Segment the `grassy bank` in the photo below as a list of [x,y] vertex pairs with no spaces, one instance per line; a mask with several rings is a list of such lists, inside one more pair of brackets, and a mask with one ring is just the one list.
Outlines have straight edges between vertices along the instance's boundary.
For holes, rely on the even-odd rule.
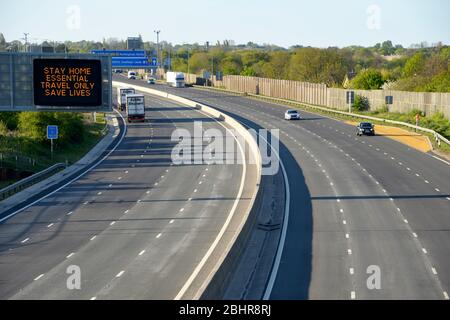
[[[82,120],[83,132],[83,139],[76,143],[59,143],[57,139],[54,142],[54,147],[53,158],[51,155],[50,141],[39,141],[29,136],[22,133],[18,130],[9,131],[6,135],[0,135],[0,168],[11,168],[20,171],[25,171],[35,173],[47,168],[56,163],[65,163],[72,164],[80,159],[102,139],[104,133],[103,131],[106,122],[104,114],[97,115],[97,122],[94,122],[91,114],[83,114]],[[4,187],[16,181],[9,180],[7,181],[0,181],[0,188]]]

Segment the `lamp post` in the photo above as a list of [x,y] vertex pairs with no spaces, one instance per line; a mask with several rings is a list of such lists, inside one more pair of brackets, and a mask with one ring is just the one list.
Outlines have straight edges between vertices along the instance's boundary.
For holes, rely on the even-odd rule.
[[158,61],[157,66],[159,70],[161,65],[160,60],[160,56],[159,39],[159,33],[162,31],[160,30],[154,30],[154,31],[157,35],[157,59]]

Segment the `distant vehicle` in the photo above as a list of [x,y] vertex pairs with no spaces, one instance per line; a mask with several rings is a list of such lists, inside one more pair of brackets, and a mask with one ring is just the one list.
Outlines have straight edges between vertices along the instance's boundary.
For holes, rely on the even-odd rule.
[[368,135],[375,135],[375,127],[372,123],[366,122],[362,122],[357,125],[357,129],[356,134],[359,136],[361,136],[365,134]]
[[135,80],[137,75],[136,72],[132,71],[129,71],[128,74],[128,79]]
[[149,78],[147,81],[148,84],[155,84],[156,82],[157,81],[153,78]]
[[291,110],[287,110],[285,114],[285,120],[300,120],[300,115],[298,111],[293,109],[289,109]]
[[177,87],[177,88],[181,87],[185,87],[185,78],[183,73],[177,72],[167,72],[166,76],[166,80],[167,84],[173,87]]
[[113,72],[116,73],[121,73],[124,71],[120,69],[114,69]]
[[124,88],[118,87],[117,90],[118,108],[122,111],[124,111],[126,104],[126,96],[130,94],[135,94],[135,89],[131,88]]
[[126,109],[128,122],[138,121],[139,122],[145,122],[145,98],[143,94],[130,94],[126,96]]

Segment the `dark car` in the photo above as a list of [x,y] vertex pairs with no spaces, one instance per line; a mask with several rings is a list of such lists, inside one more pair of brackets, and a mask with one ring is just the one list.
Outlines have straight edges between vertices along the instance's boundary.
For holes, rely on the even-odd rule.
[[366,135],[375,135],[375,131],[374,126],[372,123],[366,122],[362,122],[357,125],[357,130],[356,134],[359,136]]

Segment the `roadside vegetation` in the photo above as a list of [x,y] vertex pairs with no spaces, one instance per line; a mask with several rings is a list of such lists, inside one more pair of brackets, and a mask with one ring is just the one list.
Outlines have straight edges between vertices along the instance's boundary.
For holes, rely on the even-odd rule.
[[[441,43],[432,44],[424,43],[414,44],[407,48],[394,44],[388,40],[370,47],[352,46],[341,48],[334,47],[324,48],[305,47],[301,45],[284,48],[269,44],[258,45],[252,42],[245,44],[236,44],[231,40],[223,40],[213,44],[201,45],[197,43],[192,44],[174,45],[165,41],[160,42],[162,61],[168,61],[170,56],[171,64],[164,67],[176,71],[193,73],[201,75],[205,71],[219,71],[226,75],[238,75],[302,81],[316,83],[324,83],[331,87],[361,89],[378,89],[383,88],[407,91],[450,92],[450,47]],[[58,43],[55,48],[56,52],[87,53],[94,49],[126,49],[126,41],[115,38],[107,38],[100,42],[86,41]],[[7,46],[19,49],[23,45],[18,41],[7,42],[0,32],[0,51],[4,51]],[[141,37],[142,46],[150,56],[156,56],[157,47],[155,42],[144,42]],[[39,45],[51,46],[45,42]]]
[[[86,114],[62,112],[2,112],[0,116],[0,169],[12,169],[18,172],[36,173],[56,163],[61,163],[73,164],[88,152],[102,138],[105,125],[105,118],[103,114],[97,116],[97,122],[94,122],[92,114]],[[50,142],[46,136],[46,125],[59,125],[59,138],[54,141],[54,152],[52,159],[50,149]],[[0,187],[16,181],[3,176]]]

